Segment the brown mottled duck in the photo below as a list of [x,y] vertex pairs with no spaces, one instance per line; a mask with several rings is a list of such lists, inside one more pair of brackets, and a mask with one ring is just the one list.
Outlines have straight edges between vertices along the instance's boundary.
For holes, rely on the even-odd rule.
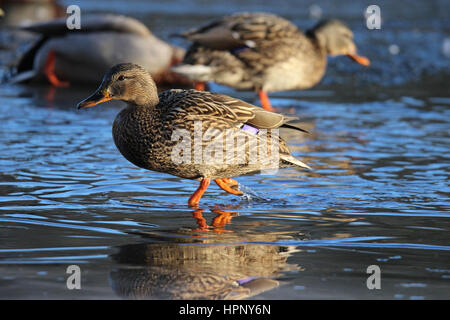
[[199,187],[189,199],[188,204],[193,207],[197,207],[200,199],[212,180],[223,190],[236,195],[243,194],[238,189],[238,184],[232,177],[266,169],[276,169],[286,167],[309,167],[291,155],[285,142],[277,133],[277,128],[284,127],[305,131],[286,123],[297,118],[277,114],[228,96],[204,91],[175,89],[168,90],[158,94],[156,85],[151,76],[144,68],[132,63],[115,65],[105,75],[98,89],[90,96],[78,104],[78,109],[89,107],[114,99],[125,101],[127,105],[117,116],[113,125],[113,136],[115,144],[124,157],[137,166],[154,171],[168,173],[179,177],[201,181]]
[[203,86],[204,82],[211,81],[240,90],[250,90],[258,92],[262,107],[273,112],[267,92],[309,89],[320,81],[325,73],[327,62],[327,55],[332,56],[345,55],[367,67],[371,62],[366,58],[358,55],[352,32],[345,24],[337,20],[322,21],[305,33],[289,21],[276,15],[264,13],[238,13],[221,19],[204,26],[179,35],[193,42],[185,56],[182,63],[172,68],[175,72],[198,82],[198,89]]
[[[180,234],[187,234],[188,236],[166,243],[161,235],[156,236],[157,243],[149,243],[129,244],[118,247],[117,253],[112,256],[113,260],[118,263],[119,267],[110,273],[110,282],[114,291],[121,297],[129,299],[142,299],[237,300],[246,299],[277,287],[282,283],[273,278],[278,278],[286,272],[292,271],[301,272],[304,268],[289,261],[289,257],[298,250],[293,246],[284,246],[276,245],[276,240],[293,240],[289,235],[282,235],[272,232],[266,232],[259,234],[238,233],[240,234],[227,233],[216,239],[209,237],[196,237],[196,241],[192,243],[192,234],[186,230],[180,230]],[[152,233],[143,235],[144,239],[155,239]],[[120,265],[134,265],[134,268],[121,268]]]

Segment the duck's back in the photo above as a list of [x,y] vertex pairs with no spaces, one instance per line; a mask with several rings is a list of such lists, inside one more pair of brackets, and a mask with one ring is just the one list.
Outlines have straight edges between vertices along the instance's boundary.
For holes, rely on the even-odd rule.
[[227,50],[239,48],[243,46],[254,47],[262,42],[275,40],[283,38],[295,38],[301,31],[293,24],[289,21],[276,15],[265,13],[239,13],[233,15],[227,16],[200,28],[191,30],[181,35],[195,43],[208,48],[220,50]]

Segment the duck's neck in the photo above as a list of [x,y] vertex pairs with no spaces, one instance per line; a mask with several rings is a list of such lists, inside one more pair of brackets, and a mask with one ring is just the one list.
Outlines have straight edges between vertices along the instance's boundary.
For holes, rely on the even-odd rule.
[[130,103],[138,107],[149,108],[153,108],[159,103],[159,99],[158,94],[155,90],[155,92],[149,92],[146,94],[140,95],[134,102]]
[[153,108],[155,106],[159,103],[159,98],[157,88],[155,82],[151,79],[147,79],[147,81],[141,83],[141,89],[140,87],[138,93],[136,96],[135,100],[131,102],[133,104],[139,107],[149,108]]
[[305,31],[305,34],[308,39],[313,45],[321,54],[322,55],[326,55],[326,46],[325,39],[322,37],[321,37],[320,33],[313,29],[312,29]]

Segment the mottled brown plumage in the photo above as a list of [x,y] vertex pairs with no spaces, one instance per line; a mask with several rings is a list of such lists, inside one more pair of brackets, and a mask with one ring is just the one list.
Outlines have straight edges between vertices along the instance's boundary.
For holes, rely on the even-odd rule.
[[[187,237],[176,237],[180,240],[171,239],[172,243],[167,244],[159,234],[157,238],[158,243],[131,244],[119,247],[117,252],[112,258],[120,267],[109,274],[113,289],[119,296],[130,299],[177,299],[228,300],[246,299],[276,287],[281,283],[271,278],[279,277],[285,271],[302,271],[301,267],[295,264],[288,263],[288,259],[291,254],[297,251],[294,246],[282,246],[274,245],[272,241],[292,239],[288,236],[280,236],[270,232],[258,235],[229,233],[213,239],[198,238],[194,244],[188,241],[192,239],[192,234],[187,232]],[[136,266],[133,268],[120,268],[121,264]],[[251,280],[244,283],[244,279]]]
[[[240,100],[224,95],[201,91],[174,89],[157,94],[156,86],[149,73],[139,66],[131,63],[114,66],[104,77],[102,83],[95,93],[80,103],[77,108],[89,107],[115,98],[124,101],[128,104],[117,116],[113,125],[113,135],[116,146],[125,158],[137,166],[155,171],[168,173],[179,177],[198,180],[212,179],[219,180],[233,176],[237,176],[264,169],[294,166],[309,167],[292,156],[282,138],[276,136],[276,130],[295,118],[269,112]],[[255,142],[262,147],[267,146],[268,150],[273,146],[279,148],[256,157],[250,143]],[[276,162],[267,160],[266,155],[277,155]],[[268,130],[265,139],[263,128]],[[248,126],[251,130],[244,130],[244,125]]]
[[241,90],[250,90],[267,92],[306,89],[312,87],[321,80],[325,72],[327,55],[347,55],[361,64],[368,65],[368,59],[356,55],[356,47],[353,41],[353,32],[341,22],[336,20],[324,21],[318,24],[305,34],[289,21],[273,14],[261,13],[238,13],[213,22],[201,28],[189,31],[180,35],[194,42],[186,54],[181,65],[173,67],[173,70],[193,80],[202,82],[211,81]]

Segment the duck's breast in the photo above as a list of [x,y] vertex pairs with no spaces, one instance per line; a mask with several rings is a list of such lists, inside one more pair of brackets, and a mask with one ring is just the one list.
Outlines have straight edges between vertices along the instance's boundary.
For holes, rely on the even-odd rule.
[[265,71],[262,82],[263,82],[263,90],[269,92],[284,91],[310,88],[319,82],[323,77],[325,70],[326,60],[321,63],[317,63],[303,60],[293,57],[283,62],[276,63]]

